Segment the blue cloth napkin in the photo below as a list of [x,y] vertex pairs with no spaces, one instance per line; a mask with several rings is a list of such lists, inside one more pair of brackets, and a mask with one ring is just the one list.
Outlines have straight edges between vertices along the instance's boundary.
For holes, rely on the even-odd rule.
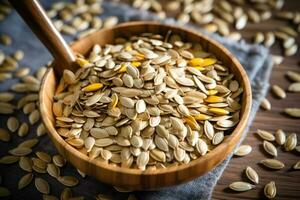
[[[262,46],[248,44],[243,41],[237,42],[212,34],[206,32],[197,27],[190,25],[186,25],[190,28],[208,35],[228,48],[237,58],[241,63],[247,72],[251,83],[253,95],[253,103],[248,125],[243,135],[244,138],[257,111],[261,100],[265,96],[269,85],[268,82],[272,66],[271,59],[266,48]],[[41,43],[36,38],[15,11],[6,18],[6,20],[0,23],[0,33],[8,34],[12,36],[13,42],[12,46],[4,46],[0,45],[0,48],[7,54],[13,53],[17,49],[22,49],[25,53],[25,58],[20,62],[21,66],[26,66],[31,68],[33,72],[41,66],[45,64],[53,58]],[[203,176],[184,184],[155,191],[144,191],[134,192],[138,199],[153,200],[173,200],[210,199],[213,189],[232,156],[231,154],[227,159],[214,169]],[[74,175],[80,180],[80,184],[72,189],[76,195],[83,195],[88,199],[92,199],[99,193],[112,195],[116,199],[124,199],[129,195],[117,192],[110,186],[102,183],[91,177],[82,178],[77,172],[75,168],[69,164],[61,170],[61,174],[66,175]],[[161,21],[162,23],[173,24],[178,24],[174,19],[168,18],[162,21],[155,15],[145,11],[139,11],[126,5],[107,2],[103,2],[103,7],[105,12],[102,15],[103,18],[114,15],[119,17],[119,21],[148,20]],[[26,173],[21,170],[15,165],[9,167],[0,165],[0,172],[3,178],[3,184],[12,191],[12,199],[41,199],[41,195],[35,190],[33,184],[22,190],[17,190],[18,179]],[[42,177],[48,181],[51,187],[51,194],[58,196],[64,187],[50,176],[37,174],[36,177]],[[57,153],[49,138],[46,136],[41,138],[39,144],[36,149],[47,151],[52,155]],[[1,144],[0,156],[5,155],[8,150],[22,141],[19,137],[14,137],[12,143],[6,144]],[[5,91],[9,89],[10,85],[17,82],[16,78],[0,84],[0,91]],[[26,138],[33,138],[35,135],[36,126],[30,128],[30,133]],[[0,116],[0,126],[4,127],[8,116]],[[47,8],[55,1],[42,1],[43,6]],[[26,119],[20,112],[15,115],[22,121]],[[75,38],[69,36],[64,36],[68,42]]]

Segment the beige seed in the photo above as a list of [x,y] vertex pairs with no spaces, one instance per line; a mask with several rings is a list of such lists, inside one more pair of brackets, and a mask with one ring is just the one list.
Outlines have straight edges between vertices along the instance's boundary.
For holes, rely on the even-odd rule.
[[205,141],[199,138],[197,143],[196,146],[197,151],[201,154],[199,155],[203,155],[202,156],[206,154],[208,150],[208,147]]
[[241,192],[250,190],[254,188],[255,186],[249,183],[245,182],[244,182],[238,181],[240,182],[234,182],[229,185],[229,188],[235,191]]
[[23,122],[20,126],[18,131],[18,135],[21,137],[23,137],[27,135],[29,131],[29,125],[28,127],[27,123]]
[[0,36],[0,42],[5,45],[7,46],[11,44],[12,42],[12,40],[10,36],[3,34],[1,35]]
[[275,136],[271,133],[267,131],[259,129],[258,128],[257,133],[263,140],[271,141],[269,142],[275,141]]
[[271,143],[267,141],[263,141],[263,147],[266,152],[275,157],[277,156],[277,150],[275,146]]
[[276,96],[277,97],[281,99],[282,99],[286,98],[286,94],[284,90],[280,87],[277,85],[273,85],[272,87],[272,91]]
[[29,121],[31,125],[35,124],[38,120],[39,122],[40,117],[40,113],[37,109],[33,111],[29,114]]
[[24,188],[31,183],[31,182],[33,178],[33,174],[31,173],[29,173],[20,178],[19,182],[18,183],[18,188],[19,190]]
[[234,155],[239,156],[244,156],[249,154],[250,152],[251,154],[252,148],[250,145],[242,145],[235,151]]
[[104,21],[103,24],[103,28],[109,28],[115,26],[117,23],[118,25],[118,18],[114,16],[109,16],[111,17],[107,17]]
[[285,151],[292,151],[297,145],[297,135],[294,133],[290,134],[287,138],[285,144],[284,142],[284,147]]
[[286,135],[282,129],[278,129],[275,133],[275,139],[278,145],[283,145],[285,143],[286,139]]
[[269,168],[274,169],[278,169],[276,170],[284,168],[285,164],[280,161],[275,159],[263,159],[265,160],[261,160],[260,163]]
[[37,190],[43,194],[49,194],[50,192],[50,187],[48,183],[48,182],[41,178],[35,178],[35,186]]
[[267,110],[271,110],[271,104],[269,100],[265,98],[261,101],[261,102],[260,106],[264,109]]
[[78,179],[72,176],[59,176],[57,179],[59,182],[68,187],[72,187],[77,185],[79,183]]
[[9,153],[15,156],[25,156],[31,153],[33,151],[29,148],[23,147],[19,147],[9,150]]
[[51,156],[47,153],[42,151],[39,151],[35,152],[36,156],[40,159],[47,163],[50,163],[51,161]]
[[212,124],[207,120],[204,122],[204,131],[207,137],[208,137],[211,141],[214,135],[214,129]]
[[63,80],[68,84],[74,84],[76,82],[76,78],[73,72],[69,70],[65,69],[67,70],[64,70],[63,75]]
[[145,168],[147,164],[149,161],[149,152],[142,152],[137,158],[137,162],[136,160],[138,168],[142,170],[145,170]]
[[0,102],[8,102],[14,99],[15,95],[14,93],[6,92],[1,92],[0,95]]
[[15,132],[19,127],[19,120],[15,117],[9,117],[7,121],[7,125],[8,129],[12,132]]
[[296,72],[292,71],[287,71],[285,75],[288,76],[286,77],[292,81],[296,82],[300,82],[300,74]]
[[9,142],[11,138],[11,136],[9,132],[7,130],[0,128],[0,141],[7,142]]
[[46,132],[47,132],[45,127],[43,123],[40,123],[38,126],[36,132],[37,130],[37,136],[40,137],[46,134]]
[[286,108],[284,111],[285,113],[292,117],[299,118],[300,118],[300,108]]
[[32,160],[28,157],[21,157],[19,161],[19,165],[22,170],[23,168],[23,170],[28,172],[32,172],[32,168],[33,164]]
[[264,188],[264,194],[267,198],[271,199],[275,198],[276,194],[276,188],[275,183],[276,182],[272,181],[268,183],[267,183]]
[[60,155],[56,155],[51,159],[53,159],[53,163],[57,166],[59,167],[63,167],[66,163],[66,160]]
[[47,166],[46,171],[47,169],[47,173],[51,176],[55,178],[58,178],[60,175],[60,170],[56,165],[52,163],[48,163]]
[[15,72],[15,76],[19,78],[23,77],[29,74],[30,72],[30,68],[21,68]]
[[28,139],[20,143],[18,146],[19,147],[32,148],[38,144],[39,140],[35,138],[31,139]]
[[141,113],[145,112],[146,108],[146,104],[144,100],[138,100],[136,103],[136,111],[137,113]]
[[245,171],[247,178],[253,182],[253,183],[258,184],[259,182],[259,177],[257,173],[254,169],[249,166],[248,165]]
[[300,92],[300,83],[292,83],[290,86],[289,84],[288,91],[293,92]]
[[291,56],[295,54],[296,54],[296,53],[298,49],[298,48],[297,44],[295,44],[291,46],[286,49],[285,50],[284,54],[286,55],[284,56]]
[[21,50],[17,50],[14,54],[14,58],[19,61],[23,59],[24,57],[24,52]]
[[17,156],[7,155],[0,158],[0,164],[12,164],[18,161],[19,161],[19,157]]

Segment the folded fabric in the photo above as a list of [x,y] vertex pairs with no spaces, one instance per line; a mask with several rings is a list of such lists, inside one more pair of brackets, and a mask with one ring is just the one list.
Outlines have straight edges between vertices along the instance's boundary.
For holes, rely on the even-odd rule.
[[[253,103],[249,123],[242,138],[246,136],[249,126],[254,118],[261,100],[265,96],[268,86],[268,82],[272,65],[270,57],[266,48],[256,45],[250,45],[244,42],[237,42],[221,37],[217,35],[208,33],[195,26],[189,25],[186,26],[208,35],[224,45],[234,54],[244,67],[250,79],[253,93]],[[15,11],[4,21],[0,23],[0,32],[11,35],[14,43],[10,46],[1,47],[6,54],[12,53],[17,49],[22,49],[25,53],[25,57],[21,62],[21,66],[27,66],[34,70],[43,65],[52,59],[50,55],[45,48],[36,38]],[[134,192],[136,196],[140,199],[148,200],[153,199],[157,200],[180,199],[184,200],[199,199],[210,199],[213,189],[232,156],[231,154],[227,159],[213,170],[205,175],[187,183],[180,185],[155,191],[144,191]],[[69,164],[60,172],[64,175],[74,175],[80,180],[80,184],[73,189],[75,195],[83,195],[88,199],[92,199],[99,193],[109,194],[113,195],[115,199],[124,199],[127,195],[122,193],[116,192],[112,187],[102,183],[92,177],[87,177],[84,179],[78,175],[75,168]],[[126,5],[107,2],[103,2],[103,7],[105,11],[102,17],[113,16],[118,16],[121,21],[146,20],[153,20],[171,24],[179,24],[173,19],[167,19],[161,20],[155,15],[145,11],[140,11],[132,8]],[[6,174],[11,174],[10,177],[5,179],[5,184],[13,189],[13,199],[39,199],[39,194],[31,188],[22,190],[17,190],[16,184],[21,176],[25,174],[17,166],[7,167],[0,165],[0,170]],[[46,151],[53,155],[57,152],[50,140],[47,136],[40,139],[39,145],[35,149]],[[52,194],[60,194],[63,187],[59,184],[50,176],[42,175],[51,185]],[[7,152],[12,146],[16,146],[21,140],[17,139],[12,142],[1,147],[1,152]],[[18,80],[10,80],[0,84],[0,90],[5,91]],[[0,125],[4,128],[7,117],[0,115]],[[35,133],[36,127],[30,127],[30,133],[28,138],[35,137]],[[49,6],[54,1],[42,1],[45,7]],[[20,114],[16,114],[19,119],[24,121],[25,117]],[[69,41],[75,38],[68,36],[64,37]]]

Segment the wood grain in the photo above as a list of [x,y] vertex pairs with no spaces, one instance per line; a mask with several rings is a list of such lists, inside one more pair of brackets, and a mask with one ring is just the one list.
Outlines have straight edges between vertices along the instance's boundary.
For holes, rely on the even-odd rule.
[[245,71],[237,60],[225,47],[201,34],[195,32],[191,30],[181,28],[176,26],[164,25],[152,22],[132,22],[122,24],[110,29],[104,29],[93,34],[76,42],[71,46],[75,53],[87,54],[94,44],[98,44],[102,45],[113,42],[115,37],[126,37],[147,32],[158,33],[162,35],[166,35],[171,30],[173,34],[179,34],[185,41],[194,42],[199,42],[203,47],[206,50],[217,56],[218,59],[222,61],[224,65],[229,67],[241,84],[243,88],[242,107],[240,115],[240,121],[232,133],[224,141],[208,154],[186,164],[163,169],[141,171],[137,169],[130,169],[113,166],[102,162],[96,159],[91,160],[86,154],[82,153],[67,143],[62,138],[55,130],[52,109],[53,96],[57,80],[51,68],[47,71],[42,83],[40,94],[40,109],[42,118],[46,128],[52,141],[60,153],[77,168],[86,174],[91,175],[106,183],[129,188],[136,190],[145,190],[164,187],[185,182],[194,178],[198,177],[212,169],[226,158],[226,157],[233,149],[239,140],[245,127],[248,118],[252,100],[250,84]]

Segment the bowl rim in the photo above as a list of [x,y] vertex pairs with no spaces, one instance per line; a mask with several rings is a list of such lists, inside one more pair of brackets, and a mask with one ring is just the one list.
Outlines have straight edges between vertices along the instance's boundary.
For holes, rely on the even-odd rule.
[[[49,68],[44,75],[41,85],[39,94],[40,106],[40,110],[43,122],[50,135],[62,146],[65,150],[84,161],[89,163],[95,165],[100,168],[103,168],[109,171],[128,174],[131,175],[154,175],[172,173],[176,171],[178,173],[183,170],[199,164],[199,163],[207,161],[212,159],[217,153],[219,149],[226,150],[226,146],[230,140],[238,141],[232,144],[236,146],[242,135],[249,118],[252,101],[252,94],[251,89],[250,82],[247,75],[245,70],[235,56],[226,48],[221,44],[213,39],[201,33],[189,28],[166,24],[150,21],[140,21],[138,22],[125,22],[111,28],[102,29],[90,35],[93,35],[103,31],[123,27],[137,26],[142,25],[149,24],[153,26],[163,26],[179,30],[183,32],[188,32],[211,43],[216,47],[224,54],[231,58],[232,64],[237,69],[238,73],[240,73],[244,91],[242,92],[246,93],[243,99],[245,105],[243,114],[241,114],[239,123],[235,127],[231,134],[220,144],[211,151],[205,155],[198,158],[186,164],[182,164],[165,168],[159,168],[155,170],[147,170],[143,171],[139,169],[126,168],[122,167],[116,166],[102,162],[96,159],[92,159],[67,143],[57,132],[53,125],[49,128],[48,124],[52,124],[51,120],[46,116],[46,106],[44,106],[43,94],[42,90],[46,90],[47,85],[46,80],[49,75],[54,72],[52,67]],[[214,164],[213,168],[211,170],[228,157],[231,151],[226,153],[226,157],[225,157]],[[76,44],[79,40],[74,42],[71,46],[71,48]]]

